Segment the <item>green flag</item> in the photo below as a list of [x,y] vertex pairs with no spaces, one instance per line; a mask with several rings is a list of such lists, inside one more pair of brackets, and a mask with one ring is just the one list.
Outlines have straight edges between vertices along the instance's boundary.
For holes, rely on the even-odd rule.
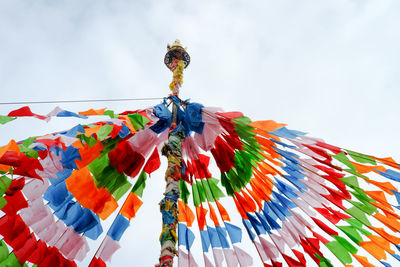
[[9,255],[9,251],[7,246],[2,239],[1,241],[0,239],[0,263],[6,259],[7,259],[8,255]]
[[325,245],[332,253],[336,255],[339,260],[344,264],[348,264],[352,263],[352,259],[350,254],[348,250],[340,243],[336,240],[330,242],[325,244]]
[[96,134],[97,134],[98,140],[103,140],[110,134],[113,129],[113,126],[108,124],[107,124],[105,125],[104,125],[98,130]]
[[128,116],[132,124],[135,129],[135,130],[139,130],[144,128],[144,124],[145,126],[146,124],[151,121],[147,118],[139,114],[135,113],[133,114],[129,114]]
[[132,184],[130,182],[126,181],[126,182],[115,190],[112,194],[116,200],[117,201],[131,188]]
[[201,182],[204,189],[205,195],[209,203],[210,202],[214,202],[214,198],[212,192],[206,179],[202,179]]
[[342,231],[353,241],[358,244],[363,241],[363,239],[362,237],[354,226],[350,225],[348,226],[337,226],[337,228],[338,228]]
[[104,113],[104,115],[106,115],[110,117],[111,118],[115,118],[116,116],[113,110],[106,110]]
[[225,195],[222,191],[218,186],[218,179],[214,178],[209,178],[208,180],[207,178],[208,184],[209,186],[211,191],[214,198],[218,200],[223,197],[225,197]]
[[346,239],[344,237],[333,235],[333,236],[346,250],[350,252],[350,254],[354,254],[358,251],[356,247],[355,247]]
[[372,234],[368,231],[364,229],[363,230],[363,225],[359,220],[352,218],[350,219],[345,219],[345,221],[351,225],[364,235],[367,236]]
[[225,173],[222,172],[221,175],[221,184],[224,188],[225,187],[226,192],[228,196],[232,196],[234,195],[234,191],[231,185],[230,181],[228,177]]
[[143,171],[142,171],[137,180],[133,188],[132,188],[131,192],[136,194],[138,196],[142,197],[144,188],[145,188],[145,182],[147,178],[147,174]]
[[374,165],[376,165],[376,161],[370,157],[366,155],[351,151],[347,150],[346,151],[351,157],[352,158],[356,161],[360,163],[368,163]]
[[188,200],[190,193],[188,189],[185,181],[181,179],[179,182],[180,192],[180,197],[186,205],[187,203],[188,205]]
[[366,215],[364,211],[361,210],[357,207],[354,206],[350,208],[345,210],[346,213],[350,214],[350,215],[358,220],[364,224],[368,226],[371,226],[371,224],[368,220]]
[[341,153],[334,155],[330,155],[334,158],[345,165],[351,169],[355,171],[355,168],[351,163],[347,157],[344,152],[341,152]]
[[0,124],[4,124],[3,125],[7,123],[16,119],[18,117],[12,117],[1,115],[0,116]]
[[3,175],[4,176],[0,176],[0,194],[1,196],[4,195],[4,194],[7,190],[11,184],[12,180],[13,179],[8,178],[7,176]]
[[192,183],[192,194],[194,205],[195,207],[199,207],[201,202],[200,199],[199,193],[197,187],[196,183]]
[[358,180],[356,176],[350,176],[346,177],[340,178],[338,179],[341,181],[348,186],[354,188],[359,188],[359,185]]

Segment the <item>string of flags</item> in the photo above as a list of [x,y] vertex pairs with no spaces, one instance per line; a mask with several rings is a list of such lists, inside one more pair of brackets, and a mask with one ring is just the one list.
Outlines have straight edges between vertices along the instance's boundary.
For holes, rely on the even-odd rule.
[[[168,107],[170,101],[178,105],[177,126],[174,130],[182,133],[182,155],[175,158],[182,167],[177,180],[179,191],[177,208],[168,207],[168,202],[163,203],[165,226],[159,240],[176,239],[178,246],[178,266],[307,266],[312,263],[322,266],[333,266],[332,258],[346,266],[395,266],[400,259],[400,214],[400,194],[398,190],[400,179],[400,165],[391,158],[379,158],[335,146],[271,120],[252,121],[240,112],[227,112],[170,96],[158,105],[145,109],[119,113],[104,109],[73,112],[57,108],[45,115],[33,113],[29,107],[20,108],[0,117],[0,123],[5,124],[21,117],[30,117],[47,121],[54,117],[75,117],[86,120],[89,116],[109,116],[104,120],[94,123],[78,125],[68,130],[29,138],[18,142],[13,140],[0,148],[0,236],[0,266],[76,266],[87,257],[89,250],[88,239],[95,240],[102,238],[101,244],[91,260],[90,266],[106,266],[111,260],[131,222],[139,214],[148,177],[161,166],[160,154],[171,133],[172,114]],[[193,253],[193,242],[201,243],[203,259],[196,259]],[[117,214],[110,228],[104,229],[104,221],[113,214]],[[168,225],[173,222],[173,217],[178,217],[177,232],[169,231]],[[250,245],[254,247],[260,258],[253,258],[246,249]],[[241,224],[230,219],[233,213],[240,214]],[[210,173],[210,165],[218,166],[219,173]],[[121,206],[117,203],[121,198],[126,199]]]

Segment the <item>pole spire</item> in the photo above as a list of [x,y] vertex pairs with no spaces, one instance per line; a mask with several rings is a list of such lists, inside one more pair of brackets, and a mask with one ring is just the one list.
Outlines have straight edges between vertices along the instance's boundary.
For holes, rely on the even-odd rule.
[[166,187],[163,198],[160,203],[160,211],[162,214],[162,231],[160,237],[161,250],[160,255],[159,262],[156,266],[162,267],[173,266],[173,258],[177,254],[176,244],[178,240],[177,232],[178,218],[178,199],[180,195],[179,182],[181,178],[182,162],[182,142],[185,136],[183,128],[177,120],[177,116],[180,104],[179,93],[179,89],[183,82],[183,70],[190,64],[190,57],[185,48],[181,45],[178,39],[171,45],[167,46],[168,50],[164,58],[164,63],[173,73],[173,79],[170,85],[171,95],[173,101],[172,112],[172,121],[169,133],[168,143],[162,149],[162,154],[168,158],[168,166],[165,175]]

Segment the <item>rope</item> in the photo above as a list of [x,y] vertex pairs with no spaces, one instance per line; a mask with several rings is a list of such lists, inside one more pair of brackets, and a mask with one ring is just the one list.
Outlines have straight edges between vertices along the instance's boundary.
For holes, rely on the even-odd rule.
[[150,98],[140,98],[112,99],[95,99],[75,100],[59,100],[39,101],[31,101],[11,102],[0,102],[0,105],[6,105],[25,104],[39,104],[60,103],[73,103],[94,102],[110,102],[131,101],[135,101],[156,100],[161,100],[164,98],[157,97],[154,97]]

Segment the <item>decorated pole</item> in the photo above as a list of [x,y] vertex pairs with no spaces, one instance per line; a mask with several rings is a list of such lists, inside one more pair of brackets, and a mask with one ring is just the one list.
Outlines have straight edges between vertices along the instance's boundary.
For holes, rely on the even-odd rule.
[[160,210],[162,214],[162,231],[160,236],[161,250],[158,267],[173,266],[173,259],[177,252],[176,245],[177,241],[178,209],[177,203],[180,194],[179,185],[179,181],[181,177],[182,163],[182,148],[181,144],[184,137],[183,129],[178,120],[178,112],[180,104],[179,93],[179,89],[183,82],[183,70],[189,65],[190,61],[189,55],[177,39],[172,46],[168,45],[168,50],[163,61],[166,65],[173,73],[173,79],[170,85],[172,104],[172,122],[167,143],[162,150],[162,154],[168,158],[168,166],[165,174],[166,188],[163,198],[160,203]]
[[[142,205],[142,197],[147,174],[154,172],[160,165],[157,149],[149,156],[152,149],[168,134],[168,140],[162,151],[168,160],[168,168],[165,173],[166,189],[160,207],[162,215],[161,254],[157,267],[172,266],[177,249],[177,227],[182,233],[178,248],[180,266],[198,266],[191,251],[195,236],[191,229],[196,217],[203,254],[204,266],[286,266],[335,266],[339,264],[348,266],[357,260],[363,266],[398,266],[400,245],[400,218],[398,210],[400,206],[400,164],[390,157],[376,157],[326,143],[321,139],[308,136],[303,132],[290,129],[272,120],[252,121],[240,112],[223,112],[218,108],[210,108],[194,102],[180,101],[179,96],[183,70],[191,61],[186,51],[178,41],[169,47],[164,62],[173,73],[172,92],[165,102],[146,109],[119,113],[103,109],[74,112],[57,108],[46,115],[34,114],[27,105],[0,116],[0,125],[21,117],[32,117],[46,121],[54,117],[72,117],[86,119],[90,116],[108,115],[111,119],[85,125],[78,125],[68,130],[29,138],[19,142],[12,140],[0,149],[0,266],[62,266],[75,267],[89,256],[94,256],[89,267],[105,267],[119,247],[121,238]],[[236,210],[242,218],[242,227],[230,220],[230,214],[218,200],[226,196],[218,184],[225,188],[226,195],[234,201]],[[125,195],[126,199],[106,234],[102,235],[106,220],[118,210],[118,202]],[[246,240],[252,242],[263,264],[254,263],[247,249]],[[105,236],[95,254],[88,253],[90,249],[88,239],[98,240],[100,236]],[[211,155],[221,174],[220,179],[214,178],[208,168]],[[179,226],[177,201],[180,196],[182,201],[178,205],[181,209]],[[192,204],[187,202],[190,193],[187,186],[191,187]],[[133,187],[130,181],[139,175]],[[200,154],[200,149],[212,155]],[[184,181],[182,173],[190,181]],[[194,206],[195,214],[188,205]],[[249,239],[242,237],[247,232]]]

